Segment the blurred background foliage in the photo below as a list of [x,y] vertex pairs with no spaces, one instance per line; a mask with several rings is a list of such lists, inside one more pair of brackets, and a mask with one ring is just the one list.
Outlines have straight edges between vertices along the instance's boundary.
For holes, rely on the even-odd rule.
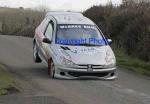
[[114,46],[117,48],[124,50],[124,52],[128,55],[138,58],[139,58],[147,62],[150,61],[150,2],[142,2],[136,3],[133,1],[129,1],[131,2],[126,2],[120,6],[114,6],[110,3],[109,5],[105,6],[94,6],[85,11],[83,14],[94,21],[100,28],[103,32],[107,38],[112,38],[114,42],[113,45]]
[[35,11],[28,9],[24,9],[23,7],[17,8],[19,9],[14,8],[10,8],[0,7],[0,34],[11,35],[27,36],[32,37],[34,34],[35,29],[38,24],[39,26],[39,24],[42,20],[44,16],[44,12]]

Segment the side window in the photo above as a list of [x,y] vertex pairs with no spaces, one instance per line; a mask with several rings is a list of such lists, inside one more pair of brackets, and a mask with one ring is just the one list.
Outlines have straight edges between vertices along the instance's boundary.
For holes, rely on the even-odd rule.
[[46,29],[45,33],[45,37],[51,40],[52,40],[53,28],[53,27],[52,23],[49,23]]

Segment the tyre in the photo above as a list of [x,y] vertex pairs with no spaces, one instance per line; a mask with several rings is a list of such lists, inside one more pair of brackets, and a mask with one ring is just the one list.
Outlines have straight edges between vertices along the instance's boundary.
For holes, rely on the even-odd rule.
[[33,58],[35,63],[41,63],[42,61],[39,56],[38,53],[37,46],[38,45],[34,44],[33,51]]

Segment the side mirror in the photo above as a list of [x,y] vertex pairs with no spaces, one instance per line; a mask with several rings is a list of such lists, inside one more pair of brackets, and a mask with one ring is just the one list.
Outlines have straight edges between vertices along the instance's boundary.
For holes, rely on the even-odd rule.
[[51,44],[51,42],[48,38],[44,38],[43,41],[45,43]]
[[111,44],[112,42],[112,40],[111,39],[107,39],[108,44]]

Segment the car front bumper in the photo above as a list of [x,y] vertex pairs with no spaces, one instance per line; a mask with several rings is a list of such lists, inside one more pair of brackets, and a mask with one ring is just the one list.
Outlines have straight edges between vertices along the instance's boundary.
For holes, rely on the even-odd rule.
[[110,68],[105,68],[95,69],[89,70],[86,68],[82,69],[84,68],[74,67],[66,67],[57,65],[57,67],[55,64],[55,78],[59,78],[70,79],[74,79],[89,78],[94,78],[98,79],[111,80],[116,79],[117,75],[116,77],[116,67]]

